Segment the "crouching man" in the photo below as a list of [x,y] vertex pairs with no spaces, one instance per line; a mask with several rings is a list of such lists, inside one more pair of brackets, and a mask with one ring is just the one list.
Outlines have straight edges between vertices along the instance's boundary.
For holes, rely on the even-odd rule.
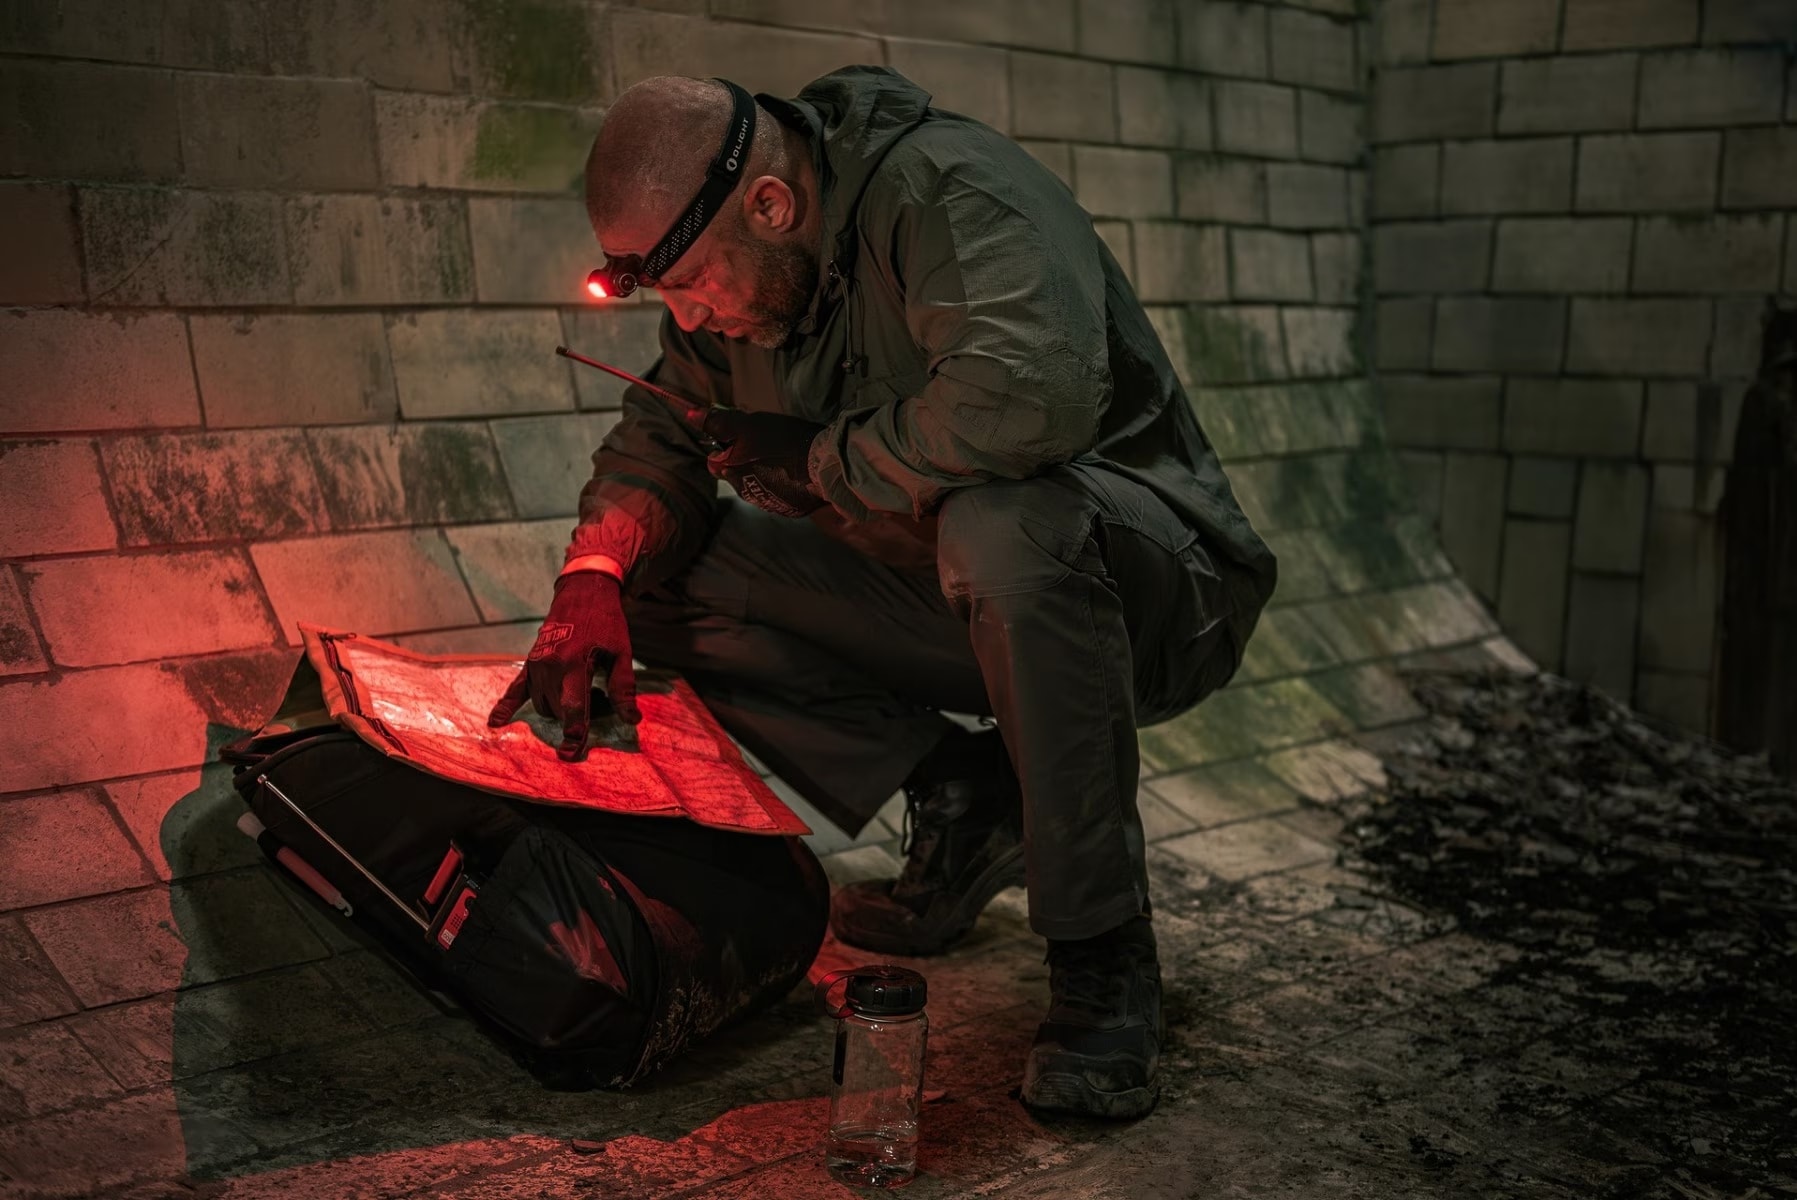
[[[1052,1005],[1026,1061],[1022,1097],[1035,1108],[1124,1117],[1150,1110],[1164,1025],[1137,790],[1137,728],[1182,713],[1230,677],[1275,581],[1275,560],[1242,514],[1157,337],[1122,271],[1067,188],[1017,144],[976,121],[930,107],[929,95],[887,69],[849,68],[817,80],[793,100],[749,95],[723,81],[657,77],[625,91],[608,113],[587,165],[587,205],[606,262],[589,286],[609,296],[652,287],[666,304],[659,359],[645,377],[693,407],[631,386],[621,420],[600,446],[555,597],[525,670],[492,714],[503,724],[527,698],[563,722],[565,757],[583,755],[595,669],[626,720],[635,716],[631,655],[683,672],[727,729],[847,832],[859,831],[896,787],[907,796],[906,860],[897,880],[846,886],[833,899],[831,926],[843,941],[881,953],[928,956],[954,946],[999,889],[1026,883],[1031,927],[1048,940]],[[940,711],[989,714],[996,731],[967,732]],[[740,499],[718,500],[714,476],[730,482]]]

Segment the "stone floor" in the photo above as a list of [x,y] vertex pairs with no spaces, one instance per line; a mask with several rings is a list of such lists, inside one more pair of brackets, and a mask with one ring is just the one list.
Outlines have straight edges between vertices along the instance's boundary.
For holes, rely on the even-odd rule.
[[[1680,955],[1605,951],[1601,937],[1557,956],[1509,927],[1490,933],[1480,915],[1504,902],[1502,877],[1461,874],[1454,855],[1418,853],[1417,836],[1462,845],[1446,804],[1390,787],[1381,760],[1420,731],[1415,720],[1377,733],[1149,776],[1144,794],[1170,1025],[1159,1108],[1133,1125],[1032,1117],[1015,1098],[1024,1052],[1047,1004],[1042,942],[1028,932],[1021,892],[1003,894],[955,954],[916,964],[930,977],[932,1032],[918,1197],[1761,1197],[1797,1195],[1797,1105],[1788,1022],[1746,1060],[1729,1060],[1740,1012],[1764,1025],[1768,1011],[1725,991],[1708,1007],[1654,1008]],[[0,998],[13,1029],[0,1044],[0,1197],[807,1197],[850,1194],[825,1176],[819,1151],[831,1038],[802,988],[777,1009],[717,1036],[660,1076],[626,1093],[546,1091],[450,1006],[417,990],[309,900],[228,838],[217,781],[164,820],[165,853],[203,857],[210,869],[173,889],[122,890],[101,906],[52,907],[0,922]],[[893,871],[891,830],[882,825],[858,846],[819,839],[836,882]],[[1774,905],[1753,910],[1783,954],[1765,960],[1773,984],[1791,990],[1789,870]],[[1540,929],[1590,929],[1599,917],[1572,888],[1563,909],[1537,904]],[[1721,936],[1701,925],[1676,933],[1686,950]],[[1707,1077],[1660,1066],[1709,1062]],[[1770,844],[1769,861],[1797,845],[1794,837]]]

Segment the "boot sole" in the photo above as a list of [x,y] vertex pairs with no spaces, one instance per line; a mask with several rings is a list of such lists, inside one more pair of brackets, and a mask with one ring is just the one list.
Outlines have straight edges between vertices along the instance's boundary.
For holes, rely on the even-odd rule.
[[1080,1075],[1050,1071],[1029,1082],[1021,1094],[1022,1102],[1030,1108],[1042,1111],[1092,1116],[1110,1119],[1133,1119],[1143,1117],[1153,1110],[1158,1100],[1158,1087],[1153,1085],[1116,1092],[1106,1092],[1095,1088]]
[[927,957],[946,952],[967,935],[985,908],[1001,890],[1027,882],[1023,865],[1023,847],[1019,845],[999,858],[976,878],[972,887],[959,898],[941,923],[926,926],[920,917],[916,937],[883,936],[884,931],[866,932],[840,926],[832,912],[830,926],[841,940],[863,949],[915,957]]

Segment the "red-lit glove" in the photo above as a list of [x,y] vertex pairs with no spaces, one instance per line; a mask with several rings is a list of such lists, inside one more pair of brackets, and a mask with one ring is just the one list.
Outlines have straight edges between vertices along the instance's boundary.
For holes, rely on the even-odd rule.
[[620,718],[632,724],[639,722],[630,639],[623,611],[620,582],[601,571],[578,571],[563,576],[556,582],[554,598],[524,666],[490,714],[489,725],[496,728],[510,722],[527,698],[538,712],[562,722],[564,737],[556,752],[563,761],[582,761],[586,757],[593,681],[597,668],[607,670],[606,694]]
[[774,413],[749,413],[728,409],[713,409],[708,413],[702,431],[721,446],[707,457],[711,473],[728,481],[744,500],[778,516],[801,517],[823,506],[823,500],[811,488],[808,466],[809,447],[823,426],[798,418]]

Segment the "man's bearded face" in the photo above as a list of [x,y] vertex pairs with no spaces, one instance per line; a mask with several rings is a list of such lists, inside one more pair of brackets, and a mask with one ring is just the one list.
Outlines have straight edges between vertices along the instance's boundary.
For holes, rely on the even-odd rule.
[[765,240],[752,235],[740,218],[731,226],[726,214],[655,286],[683,331],[702,330],[749,342],[767,350],[782,346],[808,310],[818,284],[819,255],[793,240]]
[[809,308],[818,282],[819,263],[817,253],[792,243],[778,244],[745,237],[738,247],[746,266],[745,275],[751,285],[741,315],[749,324],[747,331],[737,335],[764,349],[776,349],[786,341]]

